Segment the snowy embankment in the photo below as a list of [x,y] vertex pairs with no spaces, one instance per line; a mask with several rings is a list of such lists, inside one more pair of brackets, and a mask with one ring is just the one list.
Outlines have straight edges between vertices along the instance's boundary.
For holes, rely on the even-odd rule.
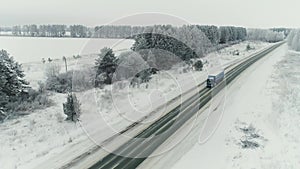
[[[299,82],[300,78],[299,74],[300,54],[288,51],[287,45],[284,45],[267,56],[260,61],[249,68],[232,84],[227,89],[227,96],[223,119],[222,119],[216,132],[205,144],[199,144],[199,131],[203,127],[197,124],[190,136],[183,141],[185,145],[191,145],[187,148],[190,149],[183,157],[181,152],[183,145],[179,145],[173,150],[167,153],[166,157],[160,160],[159,164],[153,166],[161,169],[167,166],[172,166],[176,169],[182,168],[241,169],[250,169],[255,168],[266,169],[299,168],[300,162],[300,133],[300,128],[299,124],[300,118],[300,102],[300,86]],[[171,155],[174,160],[170,163]]]
[[[152,110],[165,103],[179,94],[190,89],[197,84],[205,80],[207,76],[206,71],[200,72],[190,71],[186,73],[179,69],[175,69],[166,72],[162,72],[157,75],[154,75],[147,88],[143,85],[139,88],[129,88],[128,83],[124,82],[125,87],[120,89],[118,84],[101,89],[91,90],[85,92],[77,93],[82,105],[82,111],[81,122],[85,129],[92,138],[96,137],[97,141],[105,140],[116,132],[108,132],[107,129],[111,130],[111,126],[118,131],[123,129],[130,124],[144,116]],[[67,150],[76,149],[76,145],[85,146],[94,145],[80,125],[66,122],[62,110],[62,104],[66,99],[66,95],[53,93],[52,98],[55,102],[55,105],[44,110],[38,110],[26,116],[8,121],[0,125],[1,137],[0,144],[3,145],[0,149],[0,163],[5,169],[25,167],[26,168],[32,168],[35,164],[42,163],[48,159],[61,153]],[[256,42],[245,42],[222,50],[217,53],[215,58],[211,57],[206,58],[210,64],[219,64],[224,65],[254,53],[270,45],[271,44]],[[38,81],[45,81],[43,63],[28,63],[24,65],[25,73],[31,76],[27,76],[33,87],[37,87]],[[95,57],[84,57],[77,60],[69,59],[69,69],[93,66]],[[237,49],[241,52],[239,56],[233,56],[232,52]],[[246,47],[248,43],[256,50],[246,51]],[[63,67],[62,60],[55,61]],[[113,97],[110,97],[110,90],[113,89]],[[212,65],[205,65],[208,70]],[[97,133],[97,136],[93,136],[93,134]],[[82,65],[75,64],[80,62]]]

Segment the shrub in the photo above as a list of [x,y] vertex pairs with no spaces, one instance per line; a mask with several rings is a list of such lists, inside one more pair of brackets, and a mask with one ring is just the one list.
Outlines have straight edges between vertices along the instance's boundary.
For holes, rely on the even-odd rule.
[[[157,74],[158,70],[154,68],[147,68],[149,69],[145,69],[136,74],[134,78],[133,77],[130,83],[131,86],[133,87],[137,86],[139,89],[140,84],[144,83],[148,83],[151,79],[153,74]],[[147,84],[146,87],[148,86]]]
[[246,47],[246,51],[254,50],[255,48],[256,47],[251,47],[249,43]]
[[249,43],[246,47],[247,52],[248,51],[251,50],[251,47]]
[[59,93],[63,93],[70,92],[72,87],[72,80],[73,72],[69,72],[65,73],[59,74],[55,76],[51,76],[47,78],[46,83],[46,89],[52,91],[58,92]]
[[80,115],[81,113],[79,100],[78,102],[77,98],[75,94],[68,94],[67,101],[67,102],[63,104],[63,108],[64,114],[68,115],[67,116],[66,120],[75,121],[79,120]]
[[194,65],[193,65],[196,71],[202,71],[203,67],[203,65],[202,61],[199,60],[195,62]]
[[59,64],[51,62],[52,63],[47,64],[45,68],[45,75],[47,79],[53,77],[58,76],[60,72],[61,68],[61,66]]
[[137,73],[136,77],[139,78],[140,78],[141,82],[142,83],[146,83],[150,81],[151,79],[151,75],[156,73],[157,72],[152,72],[152,69],[150,68],[148,69],[146,69],[138,73]]
[[73,91],[82,91],[93,88],[94,84],[93,83],[92,77],[95,76],[93,72],[91,70],[87,69],[85,70],[77,71],[79,70],[73,71],[68,71],[67,73],[63,73],[59,74],[56,76],[54,76],[47,78],[46,83],[46,87],[44,87],[48,90],[53,91],[60,93],[65,93]]
[[46,85],[40,81],[38,83],[39,88],[38,86],[38,91],[41,93],[45,93],[46,91]]
[[95,71],[92,69],[86,69],[84,70],[77,71],[77,70],[73,72],[72,85],[72,91],[84,91],[90,89],[92,89],[94,86],[94,79],[93,79],[96,75]]
[[74,60],[75,59],[78,59],[82,57],[79,55],[73,55]]
[[48,107],[52,105],[52,102],[47,94],[48,93],[42,93],[38,91],[32,89],[28,89],[28,91],[24,92],[22,92],[18,98],[14,101],[11,101],[6,104],[6,109],[5,111],[7,115],[6,119],[7,118],[13,117],[19,115],[23,115],[27,114],[32,111],[39,109],[44,109],[42,108]]

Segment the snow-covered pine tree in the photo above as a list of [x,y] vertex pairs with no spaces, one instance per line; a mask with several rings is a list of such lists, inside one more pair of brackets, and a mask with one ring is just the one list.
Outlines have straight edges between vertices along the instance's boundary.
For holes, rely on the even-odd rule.
[[5,50],[1,50],[0,53],[0,91],[3,95],[5,94],[8,98],[9,101],[14,101],[18,97],[20,93],[25,91],[28,87],[28,82],[24,79],[25,75],[20,64],[13,59]]
[[80,108],[80,104],[75,94],[68,94],[67,101],[66,103],[63,103],[63,108],[64,114],[68,115],[66,120],[77,121],[79,119],[81,112]]
[[22,92],[25,92],[28,87],[28,82],[26,82],[24,78],[25,76],[24,72],[22,71],[21,64],[18,64],[20,63],[14,61],[13,57],[12,57],[4,50],[0,50],[0,120],[3,120],[7,115],[8,108],[7,106],[9,102],[13,102],[19,99],[18,97],[20,96]]
[[[96,59],[95,67],[96,69],[96,75],[95,84],[97,87],[103,85],[103,83],[106,84],[111,84],[113,75],[114,74],[117,67],[117,61],[118,61],[114,54],[112,49],[108,48],[104,47],[106,48],[101,49],[101,52],[98,59]],[[104,80],[103,78],[104,76]]]

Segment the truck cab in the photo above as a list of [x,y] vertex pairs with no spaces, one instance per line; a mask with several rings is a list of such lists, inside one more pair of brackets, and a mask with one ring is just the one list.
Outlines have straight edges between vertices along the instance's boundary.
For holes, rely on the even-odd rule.
[[212,88],[216,85],[215,82],[215,76],[209,75],[207,79],[207,86],[208,88]]

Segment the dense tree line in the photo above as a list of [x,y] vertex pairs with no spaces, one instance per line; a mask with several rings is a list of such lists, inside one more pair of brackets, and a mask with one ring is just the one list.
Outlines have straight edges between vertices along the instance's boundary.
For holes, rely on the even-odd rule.
[[219,28],[215,26],[186,25],[179,27],[174,27],[170,25],[157,25],[152,27],[148,27],[143,33],[136,36],[134,36],[135,42],[132,48],[135,51],[143,49],[147,49],[156,48],[169,51],[175,54],[175,55],[180,56],[182,60],[188,60],[191,58],[197,58],[204,56],[213,47],[219,44],[219,43],[223,44],[234,41],[244,41],[247,37],[247,31],[245,28],[237,27],[221,27]]
[[[34,24],[30,25],[25,25],[21,26],[19,25],[11,27],[4,27],[0,30],[7,31],[11,31],[13,36],[28,36],[51,37],[72,37],[91,38],[89,37],[98,38],[133,38],[135,35],[143,33],[148,32],[154,29],[160,29],[163,27],[170,31],[169,34],[174,34],[175,29],[171,25],[155,26],[137,26],[115,25],[111,25],[97,26],[93,28],[80,25],[72,25],[68,26],[64,25],[37,25]],[[240,40],[244,40],[247,33],[245,28],[236,27],[228,26],[224,27],[210,26],[194,25],[199,29],[205,34],[212,44],[226,43],[230,41]]]
[[65,25],[42,25],[38,26],[33,24],[33,25],[14,26],[12,28],[12,34],[16,36],[30,36],[35,37],[33,36],[46,37],[62,37],[66,36],[67,28],[67,26]]
[[247,37],[247,30],[245,28],[239,27],[225,26],[223,26],[219,28],[220,34],[220,42],[221,44],[225,44],[232,41],[242,41],[246,39]]
[[72,25],[69,27],[70,31],[70,36],[73,37],[79,37],[81,38],[90,37],[92,36],[92,32],[88,27],[81,25]]
[[[140,27],[142,26],[119,26],[109,25],[107,26],[99,26],[95,27],[94,32],[94,37],[103,38],[129,38],[133,37],[138,34],[147,33],[150,31],[156,30],[157,33],[159,33],[160,29],[164,31],[164,33],[171,34],[177,33],[176,32],[176,28],[171,26],[172,25],[159,25]],[[217,26],[201,25],[194,25],[203,32],[211,42],[212,44],[225,43],[232,41],[241,40],[245,40],[247,36],[247,32],[246,28],[229,26],[223,27],[218,28]]]
[[211,42],[213,44],[218,44],[220,41],[220,35],[221,37],[219,29],[217,26],[210,26],[206,25],[202,26],[203,25],[197,25],[197,28],[201,30],[207,37]]
[[[72,25],[68,26],[64,25],[39,25],[39,26],[32,24],[33,25],[28,25],[8,27],[1,27],[0,30],[6,32],[11,31],[14,36],[28,36],[51,37],[65,37],[94,38],[134,38],[137,34],[148,33],[154,30],[158,33],[161,31],[170,35],[176,34],[176,28],[170,25],[138,26],[116,25],[111,25],[97,26],[93,28],[80,25]],[[286,38],[291,30],[286,28],[258,29],[247,29],[240,27],[227,26],[223,26],[219,27],[211,25],[195,25],[201,32],[205,34],[212,44],[226,44],[230,42],[238,41],[242,41],[246,39],[263,41],[270,42],[274,42],[282,40],[282,35]]]
[[12,31],[12,35],[17,36],[22,36],[41,37],[91,37],[92,35],[92,30],[89,28],[85,26],[81,25],[73,25],[69,26],[63,25],[40,25],[38,26],[34,24],[30,25],[26,25],[20,26],[21,25],[13,26],[11,30]]
[[285,37],[284,32],[273,31],[269,29],[248,29],[247,31],[249,41],[250,40],[254,40],[259,41],[270,42],[272,43],[281,41],[285,39]]
[[271,30],[275,32],[283,32],[286,38],[292,30],[288,28],[272,28]]
[[[163,26],[157,25],[150,28],[144,33],[134,36],[135,42],[131,50],[140,52],[144,56],[148,55],[149,49],[154,55],[156,60],[164,56],[159,56],[167,54],[161,51],[167,51],[178,56],[182,60],[186,61],[192,58],[199,58],[203,56],[206,52],[206,47],[210,45],[209,41],[205,34],[199,29],[195,26],[183,26],[178,28],[167,25]],[[149,60],[146,57],[145,60]],[[162,62],[157,62],[158,64]]]
[[129,38],[136,34],[139,34],[143,32],[145,28],[146,27],[136,26],[121,26],[108,25],[104,26],[97,26],[94,28],[94,32],[93,37],[100,38]]

